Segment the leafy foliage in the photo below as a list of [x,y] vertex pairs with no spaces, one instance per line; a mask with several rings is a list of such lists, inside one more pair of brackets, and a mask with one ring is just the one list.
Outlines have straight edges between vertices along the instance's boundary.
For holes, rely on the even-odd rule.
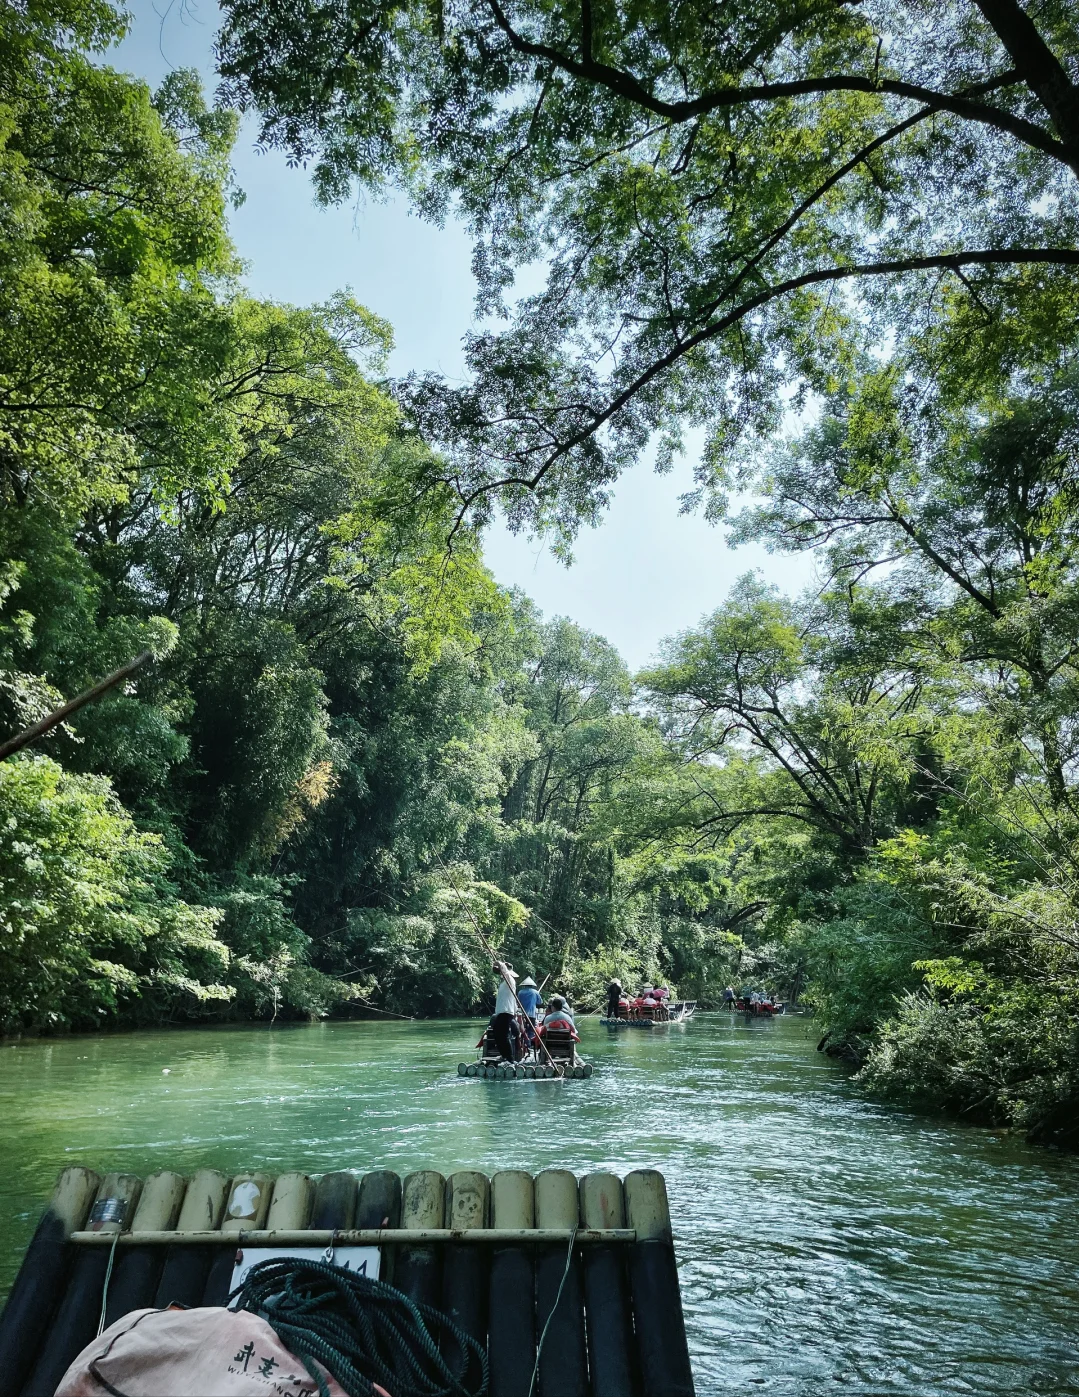
[[[247,296],[225,228],[234,115],[207,106],[192,74],[175,73],[157,94],[95,60],[123,23],[97,0],[53,0],[0,13],[0,492],[0,728],[18,730],[145,647],[156,663],[0,771],[0,1028],[22,1032],[200,1017],[453,1012],[489,1005],[493,979],[482,942],[592,1006],[610,978],[666,980],[709,1003],[728,985],[769,987],[815,1008],[828,1046],[854,1059],[872,1089],[1074,1144],[1079,1108],[1079,887],[1077,883],[1079,382],[1074,355],[1079,42],[1072,8],[980,0],[965,10],[867,5],[598,6],[230,1],[220,47],[227,92],[260,105],[264,138],[314,161],[323,196],[398,179],[435,218],[456,207],[472,222],[485,325],[469,339],[472,383],[384,382],[391,330],[345,292],[306,309]],[[568,534],[602,510],[611,480],[658,432],[664,467],[688,422],[708,429],[694,498],[721,520],[732,484],[757,500],[727,525],[731,537],[816,555],[820,585],[792,599],[751,575],[636,680],[606,640],[499,589],[483,565],[479,528],[499,500],[513,524]],[[541,262],[546,288],[512,305],[515,271]],[[776,439],[783,411],[803,408],[796,435]]]
[[23,757],[0,763],[0,1024],[5,1028],[55,1026],[97,1027],[101,1017],[122,1009],[135,1018],[165,1009],[184,995],[201,1002],[229,1000],[235,991],[220,983],[228,969],[229,953],[216,936],[217,912],[180,901],[164,877],[168,860],[157,836],[139,833],[102,778],[67,774],[49,757]]
[[[1079,34],[1072,5],[983,0],[961,7],[876,0],[854,6],[801,0],[616,4],[587,0],[449,0],[434,7],[425,0],[227,0],[218,51],[227,96],[259,112],[262,139],[313,165],[323,198],[342,199],[353,181],[401,184],[434,219],[458,209],[474,231],[480,310],[496,318],[467,341],[472,381],[461,388],[430,375],[409,380],[401,394],[432,441],[453,448],[453,475],[464,507],[485,516],[496,496],[517,524],[573,530],[604,507],[612,480],[658,435],[661,466],[682,446],[686,423],[706,428],[700,487],[721,492],[736,443],[777,428],[785,397],[822,390],[849,365],[849,337],[859,328],[905,363],[931,346],[956,376],[1007,356],[1048,354],[1070,342],[1074,323],[1079,141]],[[516,274],[542,263],[545,288],[514,300]]]

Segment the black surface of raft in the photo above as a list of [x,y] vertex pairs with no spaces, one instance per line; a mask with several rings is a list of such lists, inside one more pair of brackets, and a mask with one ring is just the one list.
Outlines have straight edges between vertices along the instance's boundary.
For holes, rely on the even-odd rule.
[[536,1257],[536,1334],[544,1336],[538,1378],[539,1397],[589,1397],[588,1367],[580,1257],[574,1254],[567,1269],[567,1249],[562,1247],[542,1247]]
[[101,1312],[105,1278],[109,1260],[108,1250],[83,1248],[76,1257],[68,1283],[47,1335],[38,1352],[34,1368],[22,1391],[22,1397],[52,1397],[66,1370],[77,1355],[95,1337]]
[[[135,1207],[142,1184],[132,1176],[108,1175],[103,1182],[86,1170],[67,1170],[33,1237],[0,1320],[0,1391],[13,1397],[51,1397],[70,1363],[97,1332],[104,1300],[107,1324],[134,1308],[179,1302],[191,1306],[224,1303],[243,1231],[299,1231],[362,1228],[426,1229],[492,1226],[490,1201],[479,1201],[466,1222],[451,1212],[455,1188],[465,1179],[476,1198],[490,1199],[490,1180],[473,1173],[444,1178],[430,1170],[402,1179],[393,1171],[378,1169],[361,1177],[341,1170],[314,1181],[303,1175],[244,1174],[230,1181],[204,1170],[217,1184],[216,1217],[228,1219],[220,1241],[152,1245],[152,1236],[166,1239]],[[663,1180],[652,1171],[638,1171],[624,1181],[624,1221],[605,1221],[611,1240],[593,1240],[583,1204],[585,1181],[580,1182],[586,1246],[566,1223],[567,1244],[494,1241],[488,1248],[449,1240],[382,1247],[381,1276],[413,1299],[443,1310],[488,1349],[491,1397],[528,1397],[538,1356],[537,1397],[693,1397],[694,1391]],[[84,1245],[67,1239],[86,1228],[95,1186],[98,1194],[88,1229],[152,1233],[143,1245]],[[617,1216],[623,1214],[623,1182],[612,1174],[590,1177]],[[572,1212],[577,1180],[560,1170],[557,1183]],[[78,1208],[71,1204],[71,1175],[82,1177]],[[196,1201],[195,1184],[174,1178],[174,1186]],[[618,1242],[617,1228],[636,1229],[637,1241]],[[117,1178],[129,1181],[123,1201],[112,1197]],[[528,1194],[535,1186],[529,1175],[516,1175]]]
[[26,1253],[0,1320],[0,1370],[7,1390],[14,1394],[19,1392],[43,1344],[50,1320],[64,1293],[73,1261],[74,1247],[67,1242],[67,1227],[50,1206],[41,1219]]

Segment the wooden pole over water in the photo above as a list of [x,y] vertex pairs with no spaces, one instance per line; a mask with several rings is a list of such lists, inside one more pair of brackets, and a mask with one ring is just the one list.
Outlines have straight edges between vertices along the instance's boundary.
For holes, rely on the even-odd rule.
[[4,760],[55,728],[87,704],[96,699],[131,675],[145,663],[153,657],[151,650],[146,650],[96,684],[62,705],[31,726],[0,744],[0,760]]

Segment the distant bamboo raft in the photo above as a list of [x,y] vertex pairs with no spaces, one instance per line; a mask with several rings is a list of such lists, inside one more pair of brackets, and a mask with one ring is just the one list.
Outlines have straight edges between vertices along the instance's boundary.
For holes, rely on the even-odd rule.
[[576,1176],[565,1170],[441,1174],[427,1169],[402,1178],[391,1170],[323,1175],[244,1173],[230,1179],[216,1170],[199,1170],[188,1179],[166,1170],[148,1177],[65,1168],[24,1257],[0,1321],[2,1391],[15,1397],[51,1397],[72,1359],[95,1336],[103,1306],[106,1326],[134,1308],[225,1304],[237,1252],[270,1247],[375,1245],[381,1248],[381,1276],[413,1299],[440,1308],[488,1348],[491,1397],[528,1397],[540,1339],[537,1397],[692,1397],[693,1388],[664,1178],[656,1171]]

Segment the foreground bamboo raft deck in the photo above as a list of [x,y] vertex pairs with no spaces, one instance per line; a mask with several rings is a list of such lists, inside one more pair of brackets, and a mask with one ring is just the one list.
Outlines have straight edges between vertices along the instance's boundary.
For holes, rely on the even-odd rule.
[[381,1276],[414,1299],[440,1308],[488,1348],[491,1397],[528,1397],[540,1338],[538,1397],[692,1397],[693,1389],[664,1180],[657,1171],[576,1176],[565,1170],[441,1174],[427,1169],[402,1178],[391,1170],[323,1175],[247,1173],[230,1178],[211,1169],[186,1178],[167,1170],[147,1177],[70,1167],[62,1172],[0,1318],[0,1385],[6,1397],[50,1397],[72,1359],[96,1334],[104,1302],[106,1326],[133,1309],[177,1303],[189,1306],[225,1304],[238,1246],[248,1255],[260,1247],[374,1245],[381,1249]]

